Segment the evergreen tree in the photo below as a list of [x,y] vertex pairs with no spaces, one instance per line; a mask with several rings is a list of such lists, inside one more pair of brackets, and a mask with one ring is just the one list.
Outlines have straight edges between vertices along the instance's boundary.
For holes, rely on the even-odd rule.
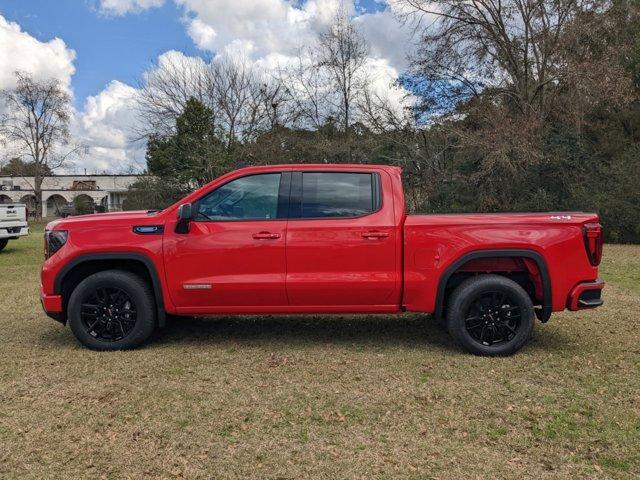
[[212,111],[201,102],[194,98],[190,98],[186,103],[183,113],[177,118],[175,133],[167,138],[153,137],[149,139],[146,157],[148,172],[169,182],[180,185],[187,190],[204,185],[229,169],[228,155],[225,150],[215,131]]

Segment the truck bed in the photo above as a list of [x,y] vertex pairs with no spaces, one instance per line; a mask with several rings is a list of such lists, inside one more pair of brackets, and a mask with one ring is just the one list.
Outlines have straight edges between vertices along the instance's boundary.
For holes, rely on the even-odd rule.
[[471,252],[486,251],[507,251],[511,253],[530,252],[532,257],[538,255],[543,259],[543,266],[552,280],[550,307],[553,311],[560,311],[566,308],[567,298],[572,288],[581,281],[597,279],[597,268],[589,264],[584,244],[583,225],[599,222],[597,214],[578,212],[549,212],[543,213],[440,214],[430,215],[410,215],[406,217],[404,228],[404,254],[405,276],[404,303],[407,309],[419,311],[436,311],[438,285],[447,270]]

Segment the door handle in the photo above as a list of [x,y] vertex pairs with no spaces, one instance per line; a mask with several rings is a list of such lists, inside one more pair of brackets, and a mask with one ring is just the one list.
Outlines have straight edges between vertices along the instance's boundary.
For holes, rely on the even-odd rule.
[[257,240],[270,239],[278,239],[280,238],[280,234],[263,231],[264,232],[253,233],[252,238]]
[[362,233],[362,237],[368,239],[380,239],[389,237],[389,233],[388,232],[378,231],[368,231],[370,232],[366,232]]

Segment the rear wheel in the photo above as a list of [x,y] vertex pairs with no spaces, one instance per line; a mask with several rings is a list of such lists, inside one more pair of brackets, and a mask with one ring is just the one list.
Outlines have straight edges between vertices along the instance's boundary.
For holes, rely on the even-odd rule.
[[0,251],[1,251],[5,248],[8,243],[8,239],[4,238],[6,239],[0,239]]
[[519,284],[505,277],[497,275],[480,275],[466,280],[455,289],[449,301],[447,317],[447,328],[454,339],[471,353],[490,356],[514,354],[531,338],[535,316],[533,304],[529,296]]
[[153,293],[145,281],[132,273],[116,270],[111,270],[97,273],[86,278],[76,287],[70,298],[68,308],[68,317],[71,329],[75,336],[84,346],[96,350],[117,350],[135,348],[144,342],[153,333],[156,323],[155,304]]

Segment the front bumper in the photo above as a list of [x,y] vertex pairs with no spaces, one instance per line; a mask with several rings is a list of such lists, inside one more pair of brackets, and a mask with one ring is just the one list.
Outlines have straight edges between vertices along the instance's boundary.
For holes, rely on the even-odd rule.
[[574,311],[599,307],[603,304],[601,293],[605,285],[604,281],[600,279],[595,280],[597,281],[581,283],[575,286],[570,293],[568,301],[568,305],[569,310]]
[[53,319],[62,323],[65,323],[65,320],[63,312],[63,304],[61,295],[51,295],[45,294],[41,287],[40,296],[41,302],[43,309],[48,316]]

